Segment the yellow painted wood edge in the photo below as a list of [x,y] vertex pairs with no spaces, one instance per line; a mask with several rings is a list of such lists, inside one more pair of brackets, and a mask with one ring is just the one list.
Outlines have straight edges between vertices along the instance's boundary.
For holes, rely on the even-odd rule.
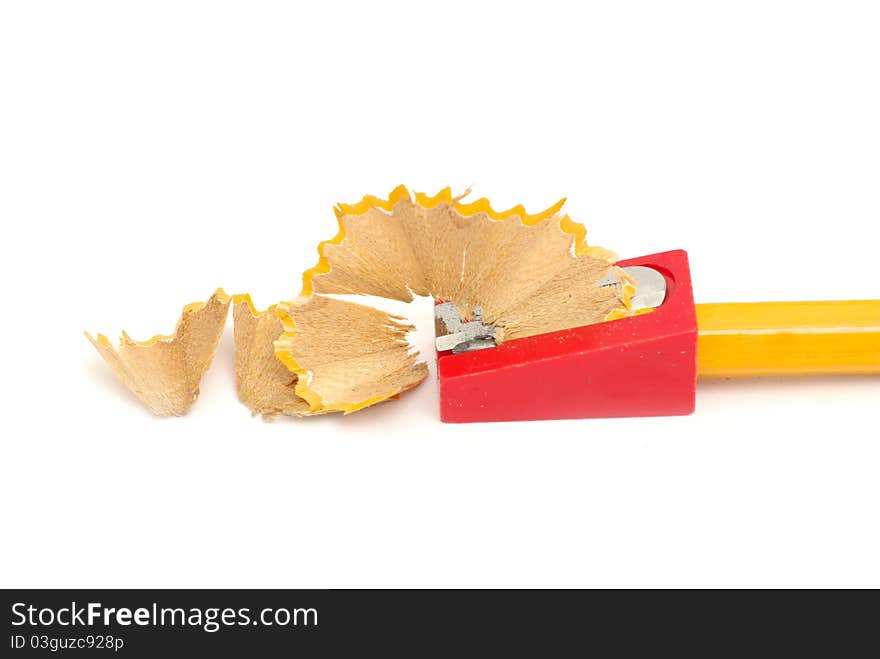
[[[120,348],[127,344],[142,348],[148,348],[159,342],[171,342],[177,338],[181,325],[186,317],[191,314],[197,312],[206,307],[210,300],[216,297],[220,304],[228,304],[232,298],[221,288],[217,288],[208,300],[190,303],[184,306],[172,334],[157,334],[146,340],[140,341],[132,339],[123,329],[119,342]],[[86,331],[85,336],[94,343],[108,347],[112,347],[111,341],[104,334],[100,333],[94,338]]]

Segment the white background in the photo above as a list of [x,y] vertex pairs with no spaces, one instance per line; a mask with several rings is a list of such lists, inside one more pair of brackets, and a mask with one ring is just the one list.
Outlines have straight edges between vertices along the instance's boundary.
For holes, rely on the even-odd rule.
[[[0,585],[121,587],[562,586],[880,586],[878,377],[700,383],[695,415],[683,418],[594,420],[456,426],[439,423],[434,375],[415,392],[353,416],[266,423],[235,400],[230,324],[196,406],[185,419],[155,419],[120,385],[81,334],[84,329],[141,338],[171,330],[184,303],[205,299],[216,287],[251,292],[260,308],[299,292],[301,272],[316,261],[316,243],[335,234],[333,203],[387,192],[400,182],[431,193],[446,185],[489,197],[497,208],[521,202],[536,211],[567,195],[567,212],[589,227],[589,240],[629,257],[674,248],[690,251],[697,301],[877,298],[880,228],[880,10],[874,2],[556,3],[359,3],[9,2],[0,9],[0,224],[2,228],[2,421]],[[421,299],[405,311],[423,330],[414,339],[432,364],[430,303]]]

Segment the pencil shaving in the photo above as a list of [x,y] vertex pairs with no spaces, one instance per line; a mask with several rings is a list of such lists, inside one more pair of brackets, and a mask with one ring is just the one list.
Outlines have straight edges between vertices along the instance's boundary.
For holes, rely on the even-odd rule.
[[418,385],[427,375],[427,366],[417,361],[417,354],[411,348],[405,335],[415,328],[399,317],[362,305],[317,295],[308,298],[278,305],[278,314],[285,330],[275,342],[275,354],[298,378],[295,387],[296,394],[307,401],[311,413],[339,411],[347,414],[395,397],[399,394]]
[[274,343],[285,330],[278,315],[277,305],[261,312],[255,309],[249,295],[237,295],[233,298],[236,380],[238,397],[253,413],[268,416],[279,415],[304,416],[312,413],[309,404],[295,393],[298,376],[287,368],[275,355]]
[[[507,340],[595,323],[627,314],[627,301],[632,289],[622,271],[612,265],[616,257],[611,251],[586,245],[584,227],[560,212],[563,200],[539,214],[530,215],[520,206],[499,213],[484,199],[465,205],[447,188],[431,198],[418,192],[414,197],[401,185],[384,200],[368,196],[356,205],[337,205],[338,236],[319,245],[320,262],[304,274],[303,297],[314,293],[371,295],[409,302],[416,295],[454,302],[466,318],[480,307],[485,322],[498,328],[498,340]],[[612,275],[622,286],[598,286],[599,281]]]
[[179,416],[187,413],[198,396],[200,379],[212,362],[225,326],[230,299],[222,289],[218,289],[207,301],[186,305],[172,335],[157,335],[146,341],[134,341],[123,331],[118,348],[114,348],[105,335],[99,333],[95,339],[86,332],[86,336],[117,376],[154,414],[162,416]]

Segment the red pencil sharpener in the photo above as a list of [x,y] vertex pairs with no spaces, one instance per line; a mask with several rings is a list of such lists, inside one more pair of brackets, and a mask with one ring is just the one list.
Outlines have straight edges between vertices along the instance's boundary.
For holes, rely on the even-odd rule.
[[666,296],[662,304],[649,313],[546,334],[507,341],[496,347],[455,354],[450,351],[439,352],[437,364],[440,394],[441,419],[446,422],[476,422],[554,419],[688,415],[695,408],[697,329],[695,309],[687,253],[681,249],[617,262],[619,266],[647,266],[661,273],[666,281]]

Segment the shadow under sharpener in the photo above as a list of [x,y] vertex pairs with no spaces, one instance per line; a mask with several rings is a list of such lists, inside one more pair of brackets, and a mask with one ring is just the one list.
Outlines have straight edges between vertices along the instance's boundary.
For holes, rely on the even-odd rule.
[[551,419],[629,417],[688,415],[695,409],[697,325],[687,253],[681,249],[620,261],[619,266],[647,266],[660,272],[667,281],[666,301],[650,313],[546,334],[507,341],[497,347],[457,354],[447,350],[437,354],[441,420],[454,423]]

